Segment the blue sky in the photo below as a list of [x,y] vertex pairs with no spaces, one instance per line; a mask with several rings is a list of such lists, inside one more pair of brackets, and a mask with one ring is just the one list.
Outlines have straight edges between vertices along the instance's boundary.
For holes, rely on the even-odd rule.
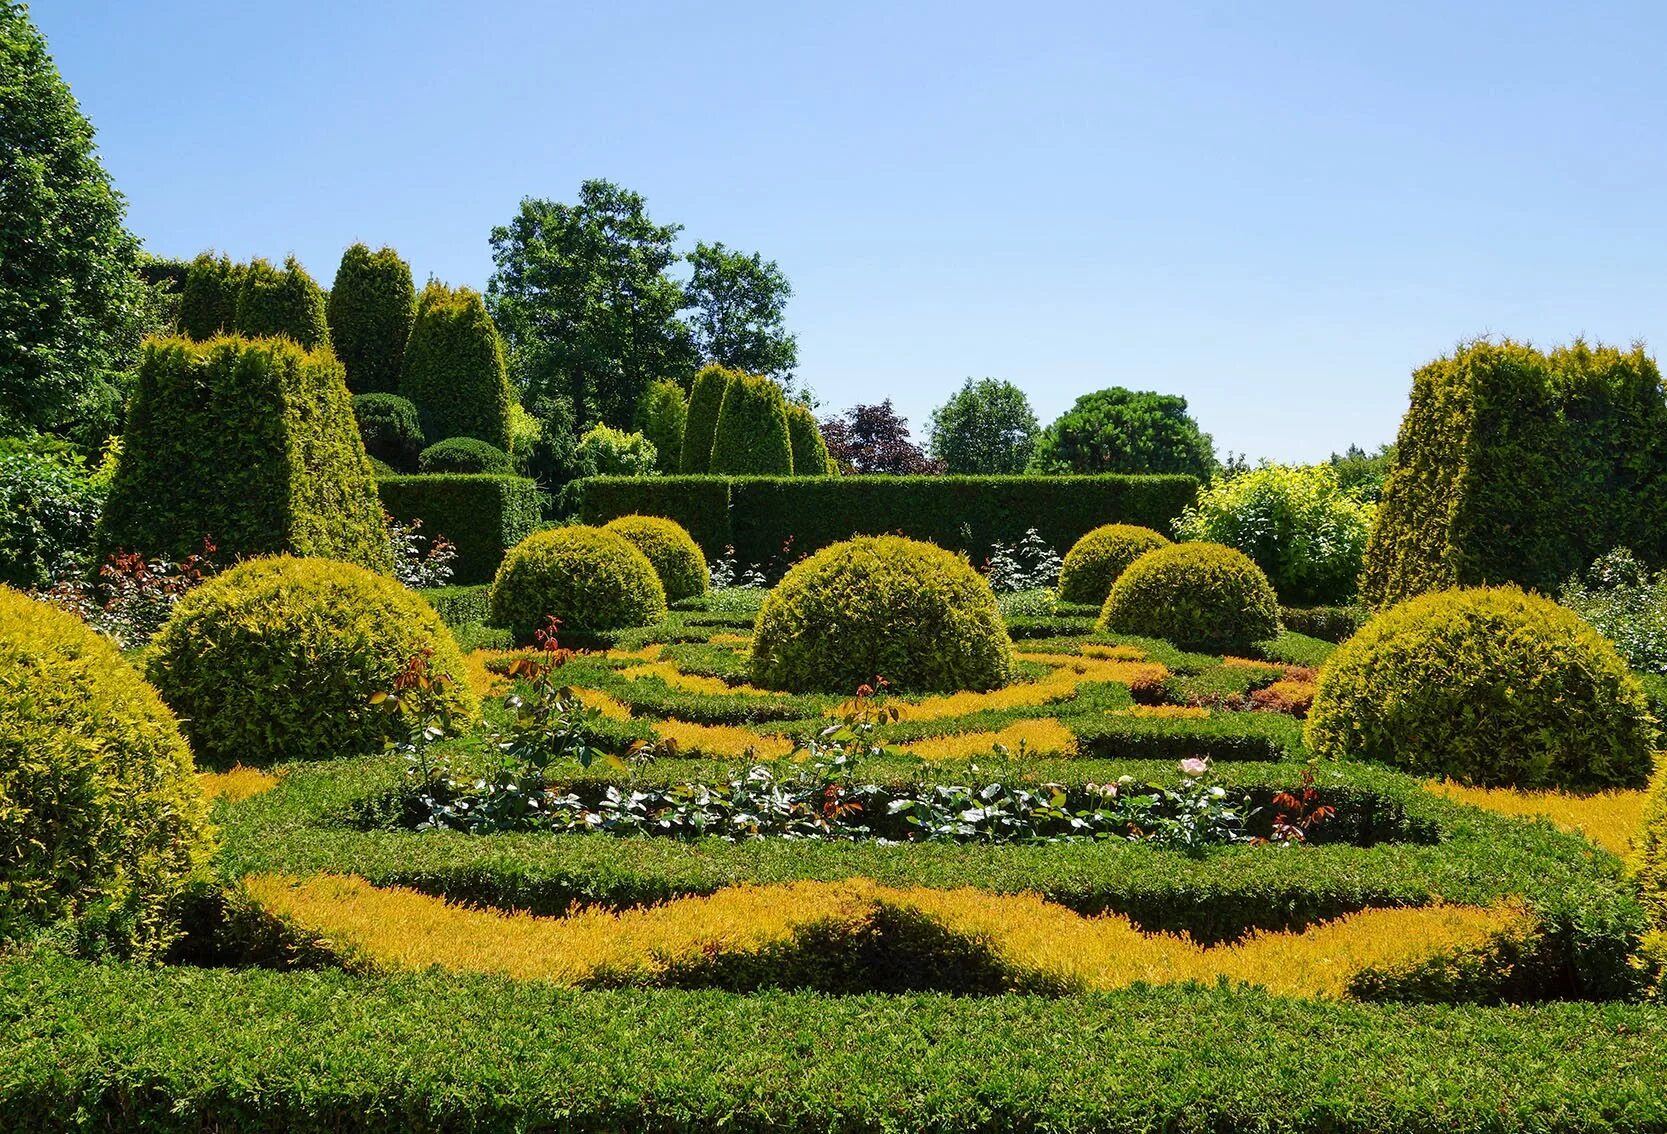
[[797,290],[787,315],[800,340],[801,372],[828,411],[890,395],[917,429],[965,376],[1003,376],[1025,389],[1044,424],[1084,391],[1115,384],[1182,394],[1221,450],[1295,461],[1393,438],[1414,366],[1479,333],[1505,334],[1548,344],[1580,334],[1612,342],[1667,341],[1666,69],[1660,64],[1667,5],[1518,3],[914,4],[355,3],[38,0],[32,12],[98,133],[104,161],[130,202],[129,224],[156,253],[297,256],[328,286],[343,247],[356,240],[396,246],[418,273],[482,287],[491,269],[488,231],[528,195],[570,200],[584,177],[606,177],[644,193],[654,218],[779,261]]

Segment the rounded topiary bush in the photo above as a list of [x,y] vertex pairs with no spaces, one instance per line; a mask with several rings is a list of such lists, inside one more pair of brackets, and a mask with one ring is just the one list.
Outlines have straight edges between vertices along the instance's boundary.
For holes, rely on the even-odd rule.
[[65,916],[100,916],[122,946],[144,954],[168,943],[174,903],[192,872],[207,860],[207,805],[196,781],[190,752],[169,709],[109,642],[71,615],[0,586],[0,941],[30,927]]
[[1127,567],[1113,585],[1102,608],[1098,628],[1119,633],[1161,638],[1192,648],[1224,650],[1245,648],[1257,641],[1275,636],[1279,630],[1277,598],[1265,574],[1246,556],[1235,550],[1211,543],[1181,543],[1147,552]]
[[1469,783],[1526,787],[1637,784],[1649,777],[1655,732],[1643,690],[1611,645],[1570,611],[1514,587],[1437,592],[1414,598],[1379,614],[1332,654],[1322,669],[1305,732],[1307,745],[1318,755],[1392,763],[1418,775],[1447,776]]
[[990,585],[963,558],[933,545],[897,536],[861,537],[829,546],[795,565],[765,599],[755,626],[751,672],[754,683],[773,689],[851,693],[861,684],[882,676],[900,691],[990,690],[1007,682],[1011,666],[1011,645]]
[[425,440],[414,404],[401,396],[385,393],[369,393],[355,396],[352,400],[353,410],[367,454],[374,460],[380,460],[395,470],[414,471],[425,446]]
[[451,437],[429,446],[421,451],[418,462],[419,472],[427,474],[450,473],[477,474],[483,473],[510,474],[515,470],[511,458],[502,450],[484,441],[469,437]]
[[428,651],[430,670],[452,677],[451,707],[465,720],[475,715],[479,706],[467,683],[463,659],[449,631],[425,600],[393,579],[356,566],[322,559],[279,556],[247,560],[184,596],[155,642],[147,667],[152,680],[181,717],[197,754],[214,763],[256,763],[373,753],[408,727],[402,717],[370,704],[373,694],[392,690],[395,677],[415,656]]
[[1116,580],[1130,564],[1147,552],[1170,545],[1171,541],[1160,533],[1147,527],[1120,523],[1101,526],[1085,534],[1073,545],[1062,562],[1058,584],[1061,601],[1102,605]]
[[708,566],[700,547],[682,526],[666,518],[633,514],[613,519],[603,529],[623,536],[647,557],[661,581],[668,602],[706,593],[709,586]]
[[590,633],[657,624],[666,617],[666,592],[649,559],[621,534],[595,527],[575,525],[536,532],[509,550],[499,568],[491,589],[490,608],[493,624],[510,629],[517,643],[529,643],[551,615],[560,619],[563,630]]

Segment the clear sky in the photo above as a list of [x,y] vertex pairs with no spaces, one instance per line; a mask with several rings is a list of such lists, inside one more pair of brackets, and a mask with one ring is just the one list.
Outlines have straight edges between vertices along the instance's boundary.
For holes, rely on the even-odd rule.
[[491,269],[488,233],[528,195],[570,200],[585,177],[605,177],[645,194],[654,218],[778,261],[796,287],[788,312],[806,379],[827,411],[891,396],[917,429],[965,376],[999,375],[1025,388],[1044,424],[1084,392],[1111,384],[1183,394],[1220,450],[1293,461],[1393,439],[1414,366],[1477,334],[1667,343],[1666,4],[1508,3],[838,3],[453,2],[36,0],[32,13],[97,131],[105,164],[129,200],[129,225],[159,254],[297,255],[327,287],[347,243],[392,244],[425,276],[482,287]]

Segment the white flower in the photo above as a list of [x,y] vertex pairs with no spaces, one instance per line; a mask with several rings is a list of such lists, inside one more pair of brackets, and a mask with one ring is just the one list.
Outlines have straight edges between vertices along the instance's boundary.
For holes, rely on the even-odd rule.
[[1179,762],[1179,769],[1186,776],[1196,778],[1206,774],[1209,765],[1205,759],[1193,757],[1184,759]]

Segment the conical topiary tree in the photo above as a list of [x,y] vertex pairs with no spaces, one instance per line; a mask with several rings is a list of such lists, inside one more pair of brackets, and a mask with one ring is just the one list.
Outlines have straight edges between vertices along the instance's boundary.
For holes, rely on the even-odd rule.
[[203,341],[235,330],[238,298],[242,282],[243,268],[228,257],[205,251],[197,256],[189,265],[182,290],[179,323],[180,331],[192,340]]
[[392,248],[384,247],[373,253],[364,243],[357,243],[345,250],[327,301],[327,314],[332,344],[346,371],[349,390],[354,393],[395,393],[400,389],[402,361],[416,311],[416,294],[410,267]]
[[720,365],[711,364],[699,371],[693,381],[681,448],[680,471],[685,474],[701,474],[709,471],[715,430],[726,386],[730,377],[736,373]]
[[788,402],[786,408],[794,476],[821,476],[828,475],[830,464],[829,452],[814,415],[809,408],[797,402]]
[[657,454],[657,468],[662,474],[671,475],[680,470],[682,444],[688,410],[687,399],[680,384],[663,378],[650,384],[639,404],[635,424],[638,430],[654,444]]
[[512,399],[501,339],[479,293],[468,288],[453,289],[432,280],[422,292],[403,359],[400,392],[417,406],[426,438],[430,444],[455,436],[474,437],[507,451],[510,443],[510,407]]
[[715,431],[710,469],[712,473],[748,475],[793,475],[793,464],[785,399],[781,387],[770,379],[755,375],[734,374],[726,385]]
[[292,255],[280,270],[262,258],[255,259],[244,269],[236,307],[237,332],[245,338],[287,336],[308,350],[331,345],[322,290]]

